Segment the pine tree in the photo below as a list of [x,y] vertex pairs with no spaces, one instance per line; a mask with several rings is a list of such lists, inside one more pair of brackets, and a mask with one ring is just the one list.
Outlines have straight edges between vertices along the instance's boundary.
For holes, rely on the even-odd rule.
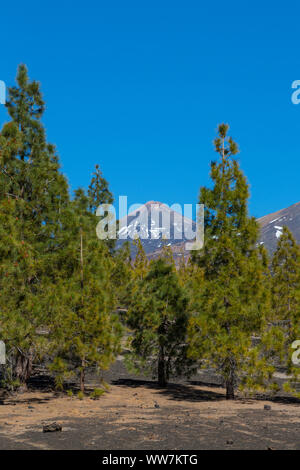
[[[92,176],[92,180],[91,181],[88,189],[89,205],[89,209],[91,213],[95,214],[99,206],[104,204],[111,205],[113,204],[114,200],[113,196],[109,189],[109,185],[108,181],[104,178],[100,169],[99,165],[95,165],[95,171]],[[116,239],[108,238],[105,242],[109,248],[112,253],[115,249]],[[99,218],[105,217],[105,214]]]
[[136,256],[133,263],[133,273],[134,279],[139,280],[137,281],[143,280],[146,275],[148,270],[149,264],[144,248],[140,239],[138,237],[137,239],[133,241],[133,243],[137,250]]
[[8,359],[6,374],[10,379],[10,383],[4,384],[9,387],[21,385],[24,389],[32,371],[32,361],[42,349],[43,337],[37,337],[36,330],[40,325],[43,314],[39,301],[41,296],[41,288],[37,280],[40,270],[39,262],[36,257],[36,253],[31,245],[20,237],[21,230],[20,221],[15,217],[17,201],[11,198],[0,199],[0,261],[0,306],[1,316],[0,320],[1,330],[1,338],[5,341]]
[[272,308],[275,320],[288,322],[291,329],[299,315],[300,309],[300,250],[291,232],[287,227],[283,227],[282,235],[279,239],[277,248],[274,254],[272,262]]
[[[14,213],[9,215],[15,219],[14,237],[16,243],[26,247],[27,265],[2,280],[2,290],[12,296],[7,303],[6,296],[2,296],[1,312],[6,328],[2,330],[2,336],[11,350],[15,353],[13,371],[14,376],[25,386],[32,369],[32,362],[41,352],[40,345],[43,341],[37,333],[38,328],[47,324],[47,311],[41,311],[47,279],[47,271],[53,254],[58,248],[57,235],[60,231],[60,212],[68,202],[68,189],[66,181],[59,171],[59,164],[54,145],[47,144],[44,128],[40,120],[45,109],[39,83],[29,80],[26,67],[21,64],[17,74],[17,86],[9,89],[9,98],[7,106],[11,121],[3,127],[0,137],[0,154],[1,158],[0,189],[1,208],[5,219],[5,198],[14,199]],[[13,265],[17,262],[16,253],[12,248],[1,261]],[[11,335],[11,328],[17,333],[16,326],[19,322],[19,334]],[[19,291],[15,286],[19,286]]]
[[67,238],[65,243],[59,254],[58,260],[60,267],[54,280],[53,290],[48,299],[49,308],[53,322],[53,333],[56,355],[52,368],[56,375],[57,384],[62,385],[62,379],[68,372],[73,371],[80,379],[80,389],[83,394],[85,390],[85,372],[88,367],[96,367],[99,373],[108,368],[120,351],[121,340],[123,331],[118,317],[115,313],[116,301],[111,280],[114,265],[113,260],[105,243],[97,238],[96,233],[97,218],[90,210],[90,198],[81,190],[77,190],[69,211],[65,214],[66,218],[65,223]]
[[189,315],[189,302],[185,292],[181,286],[174,265],[169,263],[166,259],[162,258],[151,262],[148,272],[145,277],[140,279],[129,310],[128,325],[132,330],[133,338],[131,344],[132,354],[130,359],[132,364],[137,370],[152,371],[153,375],[157,377],[159,385],[163,387],[168,383],[170,377],[188,373],[192,371],[192,361],[187,356],[186,334]]
[[166,243],[166,240],[162,240],[162,246],[161,250],[160,257],[161,258],[163,259],[175,269],[175,262],[172,249],[170,245]]
[[273,325],[270,331],[272,342],[270,340],[270,348],[280,359],[283,365],[287,367],[288,373],[292,378],[285,385],[286,390],[299,396],[296,391],[295,385],[300,379],[300,373],[299,366],[294,364],[292,360],[293,352],[292,346],[293,342],[300,339],[300,250],[291,232],[287,227],[283,227],[282,235],[279,237],[277,248],[274,254],[272,262],[272,317]]
[[113,196],[109,189],[109,185],[107,181],[103,176],[101,171],[99,165],[96,165],[91,182],[88,189],[88,195],[90,199],[89,209],[92,213],[96,213],[97,208],[102,204],[113,204],[114,200]]
[[131,256],[130,247],[130,242],[126,241],[113,255],[113,261],[114,265],[111,278],[112,285],[116,296],[118,308],[125,312],[128,308],[130,304],[131,300],[133,281],[133,273]]
[[200,203],[205,205],[205,244],[200,253],[194,253],[193,259],[203,271],[204,279],[195,290],[194,297],[196,301],[198,314],[193,316],[190,323],[190,353],[192,357],[204,360],[219,371],[225,384],[227,399],[234,399],[235,387],[239,384],[240,388],[259,389],[264,386],[272,371],[259,355],[259,351],[252,343],[252,336],[261,334],[265,325],[265,290],[264,269],[261,256],[256,247],[258,235],[258,227],[255,219],[248,216],[247,206],[248,194],[248,185],[235,157],[239,149],[228,133],[228,125],[222,124],[218,130],[218,136],[215,140],[215,148],[220,157],[220,161],[211,163],[211,176],[213,183],[212,189],[203,187],[200,194]]

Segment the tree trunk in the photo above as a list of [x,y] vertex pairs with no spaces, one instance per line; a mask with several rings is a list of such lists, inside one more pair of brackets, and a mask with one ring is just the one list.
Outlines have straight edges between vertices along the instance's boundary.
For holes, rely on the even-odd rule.
[[[234,400],[235,396],[234,392],[234,388],[236,383],[236,361],[234,355],[230,354],[226,359],[224,364],[225,368],[225,375],[226,395],[226,399],[229,400]],[[229,330],[228,328],[228,332],[229,334]]]
[[158,382],[159,386],[164,387],[167,385],[166,372],[165,362],[164,351],[164,347],[162,346],[160,346],[160,351],[158,361]]
[[33,358],[33,354],[31,350],[29,350],[27,354],[21,353],[23,352],[18,351],[16,359],[15,367],[14,372],[15,377],[19,380],[21,385],[21,389],[26,390],[27,388],[27,382],[29,379],[32,373]]
[[82,364],[80,372],[80,389],[83,394],[85,391],[85,368],[84,361],[82,361]]
[[[84,281],[83,261],[83,238],[82,229],[80,226],[80,259],[81,271],[80,269],[81,275],[80,274],[81,279],[81,290],[83,293]],[[83,358],[81,362],[80,377],[80,389],[83,394],[85,390],[85,361]],[[82,305],[83,303],[83,294],[82,296]]]
[[234,385],[233,380],[230,380],[230,379],[226,381],[226,399],[229,400],[234,400],[235,397],[234,392]]
[[83,289],[84,284],[84,280],[83,263],[83,239],[82,228],[80,228],[80,256],[81,274],[81,289]]

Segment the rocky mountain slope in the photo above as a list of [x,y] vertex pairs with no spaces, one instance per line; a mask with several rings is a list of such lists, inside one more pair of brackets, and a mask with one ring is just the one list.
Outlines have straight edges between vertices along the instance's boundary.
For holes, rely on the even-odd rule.
[[[196,223],[191,219],[174,210],[161,202],[155,201],[150,201],[119,221],[119,238],[117,242],[117,248],[121,246],[126,241],[132,241],[137,237],[141,239],[146,253],[150,258],[162,249],[163,245],[171,246],[177,251],[182,249],[182,245],[194,238],[196,229]],[[132,255],[135,256],[136,250],[132,245]]]
[[[163,245],[171,246],[173,251],[176,262],[178,262],[181,256],[189,256],[190,252],[184,250],[185,243],[191,239],[195,233],[196,227],[196,223],[191,219],[186,217],[162,203],[157,201],[149,201],[120,221],[119,239],[116,246],[119,247],[127,240],[131,241],[137,237],[141,238],[146,254],[150,259],[158,256]],[[285,225],[287,225],[300,245],[300,202],[289,207],[257,219],[261,229],[261,235],[259,243],[264,244],[270,254],[274,252],[279,238]],[[132,256],[135,256],[136,250],[132,246]]]
[[260,243],[263,243],[270,253],[274,252],[276,248],[278,240],[281,235],[283,226],[286,226],[290,229],[298,243],[300,244],[300,202],[299,202],[289,207],[270,214],[258,219],[259,224],[261,228],[261,234]]

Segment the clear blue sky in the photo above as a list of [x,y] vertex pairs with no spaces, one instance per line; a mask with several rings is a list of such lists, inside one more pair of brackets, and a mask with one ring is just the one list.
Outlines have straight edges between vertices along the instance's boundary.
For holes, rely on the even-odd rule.
[[[67,176],[72,189],[88,185],[94,164],[100,164],[115,196],[128,194],[129,204],[157,200],[167,203],[196,203],[200,186],[208,184],[209,161],[214,158],[212,142],[217,124],[224,121],[230,123],[232,136],[239,142],[241,164],[251,185],[251,213],[260,216],[300,201],[300,105],[296,106],[291,103],[291,83],[300,77],[299,22],[300,2],[234,1],[124,1],[21,1],[1,3],[1,46],[0,79],[12,85],[18,63],[26,63],[31,77],[40,80],[47,104],[44,120],[49,140],[57,145],[63,171]],[[7,120],[6,110],[0,105],[0,125]]]

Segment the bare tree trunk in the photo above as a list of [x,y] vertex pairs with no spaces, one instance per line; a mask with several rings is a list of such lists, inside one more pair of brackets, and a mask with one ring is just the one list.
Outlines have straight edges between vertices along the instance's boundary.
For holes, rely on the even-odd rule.
[[226,388],[226,400],[230,400],[235,398],[234,389],[236,382],[236,362],[233,356],[231,356],[227,358],[226,363],[226,369],[227,369],[225,382]]
[[164,353],[164,347],[160,345],[160,349],[158,363],[158,382],[159,386],[164,387],[167,385],[166,372],[166,367]]
[[234,400],[235,397],[234,392],[234,384],[232,380],[230,379],[226,381],[226,399],[229,400]]
[[18,351],[15,364],[14,373],[15,377],[19,380],[21,385],[21,389],[26,390],[27,388],[27,382],[32,374],[33,358],[33,354],[32,350],[28,350],[27,354],[23,353],[19,350]]
[[80,389],[83,394],[85,391],[85,363],[83,359],[82,362],[80,373]]

